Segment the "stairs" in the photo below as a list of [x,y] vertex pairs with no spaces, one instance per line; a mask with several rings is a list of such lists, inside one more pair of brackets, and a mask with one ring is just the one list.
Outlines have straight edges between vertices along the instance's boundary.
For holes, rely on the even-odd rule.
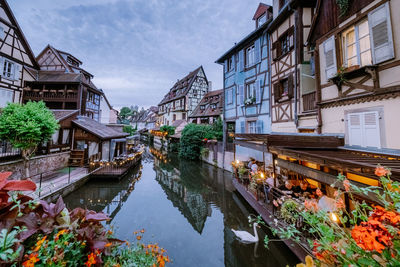
[[69,166],[72,167],[83,167],[84,165],[84,157],[85,153],[84,150],[71,150],[69,161]]

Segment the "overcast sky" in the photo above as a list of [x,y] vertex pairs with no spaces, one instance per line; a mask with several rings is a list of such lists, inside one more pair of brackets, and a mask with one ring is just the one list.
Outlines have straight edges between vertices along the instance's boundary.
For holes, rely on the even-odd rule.
[[[157,105],[175,82],[202,64],[208,78],[213,84],[213,90],[222,88],[222,67],[214,63],[216,59],[254,29],[255,25],[252,18],[261,0],[7,0],[36,56],[48,44],[72,54],[83,62],[83,68],[95,76],[94,82],[98,88],[102,88],[113,106],[117,108],[133,105],[146,106]],[[263,1],[268,4],[271,0]]]

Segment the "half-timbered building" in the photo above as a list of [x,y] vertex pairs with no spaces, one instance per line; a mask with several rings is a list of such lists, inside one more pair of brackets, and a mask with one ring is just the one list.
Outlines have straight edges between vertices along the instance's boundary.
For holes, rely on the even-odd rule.
[[[255,30],[250,33],[220,57],[216,62],[223,65],[224,69],[224,110],[223,114],[225,127],[224,136],[226,147],[232,134],[237,133],[243,134],[247,133],[254,134],[261,134],[271,132],[270,115],[269,57],[268,40],[266,30],[272,19],[272,7],[262,3],[258,7],[253,18],[255,22]],[[262,154],[254,155],[255,151],[246,149],[242,147],[237,147],[237,156],[262,158]]]
[[177,81],[175,84],[164,97],[162,101],[158,104],[159,112],[159,121],[161,125],[172,125],[173,121],[182,120],[189,121],[188,116],[192,113],[206,93],[208,93],[210,86],[202,66],[200,66],[182,79]]
[[[9,103],[20,103],[22,96],[24,80],[28,80],[31,79],[27,73],[26,68],[37,68],[37,64],[33,53],[13,13],[6,0],[1,0],[0,3],[0,109],[5,107]],[[7,156],[19,155],[19,150],[12,148],[11,144],[0,140],[0,158]]]
[[190,122],[198,124],[212,124],[222,116],[223,106],[223,89],[208,92],[203,98],[199,104],[191,114],[190,113],[189,120]]
[[48,45],[39,55],[36,59],[40,68],[40,70],[30,69],[30,73],[32,80],[25,82],[23,102],[43,100],[50,109],[64,109],[79,110],[79,114],[93,119],[99,122],[100,118],[100,104],[103,93],[92,83],[93,75],[88,72],[81,67],[82,63],[79,59],[68,53],[54,48]]
[[306,43],[312,20],[315,4],[315,0],[302,1],[294,0],[273,0],[273,20],[268,29],[271,51],[270,71],[271,75],[271,109],[272,131],[277,132],[315,132],[317,125],[316,98],[315,81],[312,58],[307,49]]

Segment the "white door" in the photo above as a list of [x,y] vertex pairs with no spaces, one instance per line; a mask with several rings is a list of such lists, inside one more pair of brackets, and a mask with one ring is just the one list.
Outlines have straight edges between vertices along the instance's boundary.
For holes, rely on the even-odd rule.
[[379,113],[376,111],[367,112],[355,113],[348,114],[348,125],[349,145],[355,146],[368,147],[372,147],[381,148],[380,132],[379,123]]

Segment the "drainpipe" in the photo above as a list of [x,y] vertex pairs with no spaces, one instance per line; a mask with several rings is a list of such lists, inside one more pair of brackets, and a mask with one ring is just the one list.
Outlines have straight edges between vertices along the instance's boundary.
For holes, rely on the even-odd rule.
[[[298,11],[296,9],[295,11],[295,16],[294,35],[294,39],[295,59],[295,88],[294,97],[295,105],[294,109],[295,115],[294,113],[295,120],[295,125],[297,130],[298,124],[298,60],[297,41],[297,25],[299,17],[298,15]],[[289,5],[289,10],[293,10],[292,9]]]
[[[225,153],[226,153],[227,131],[225,107],[226,100],[225,93],[225,70],[223,70],[223,108],[223,156],[222,169],[225,170]],[[218,158],[218,153],[217,155],[217,160]]]

